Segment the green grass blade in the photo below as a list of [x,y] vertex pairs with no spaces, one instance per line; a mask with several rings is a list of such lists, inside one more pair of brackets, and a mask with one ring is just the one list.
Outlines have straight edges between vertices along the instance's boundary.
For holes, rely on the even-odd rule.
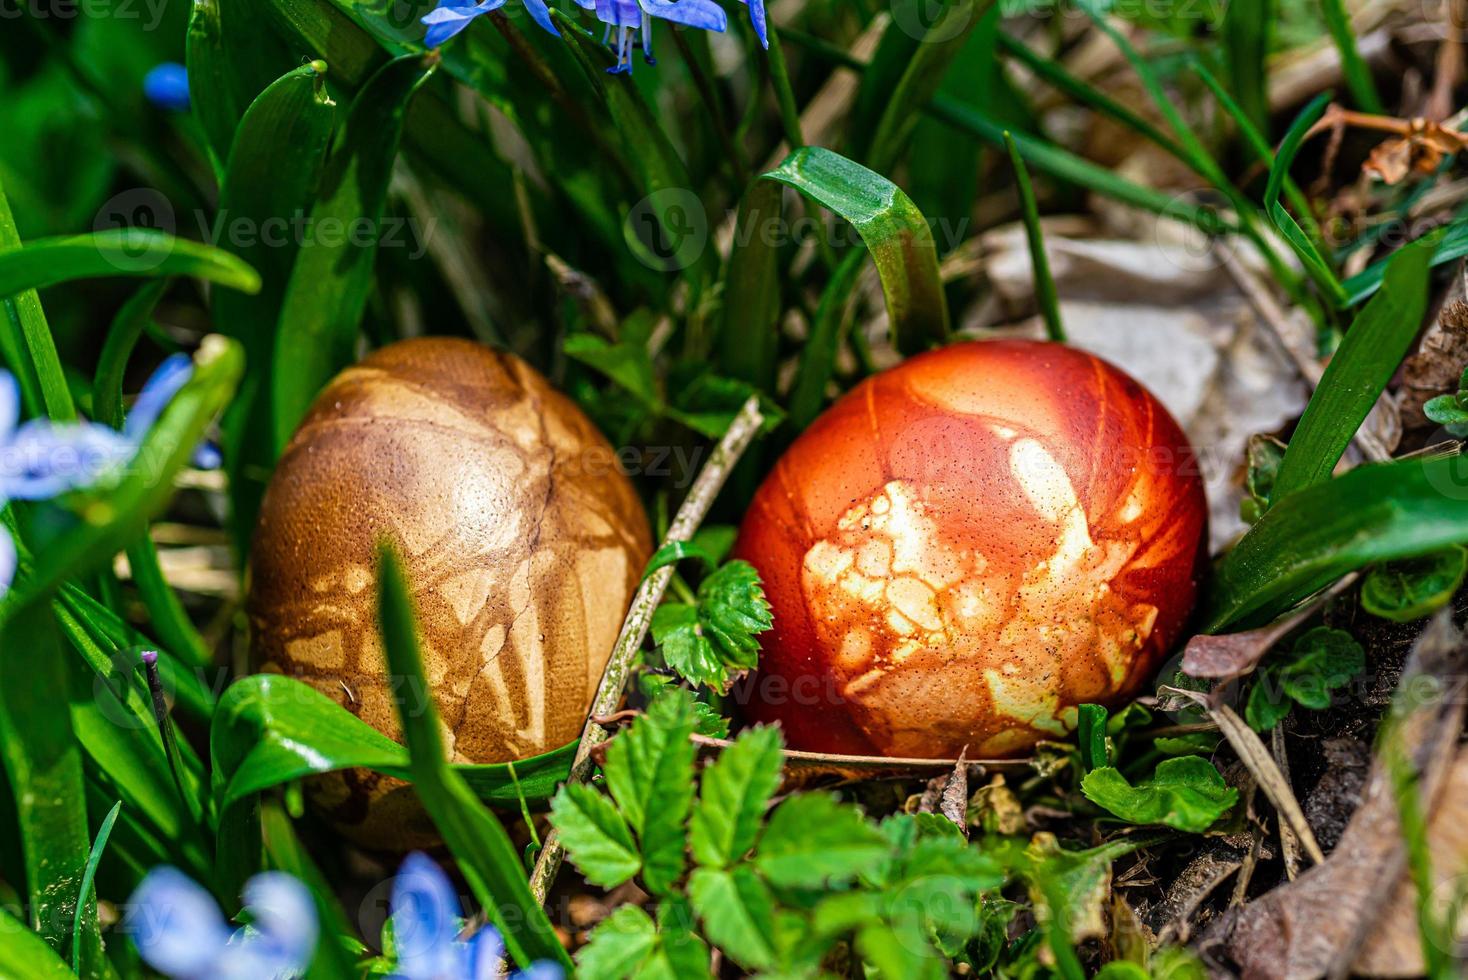
[[74,917],[72,946],[73,968],[77,971],[77,975],[81,976],[81,965],[76,958],[77,951],[83,947],[83,933],[85,922],[84,911],[90,903],[94,910],[93,897],[95,876],[123,803],[119,800],[106,815],[98,830],[85,868]]
[[1468,541],[1468,456],[1455,456],[1431,460],[1416,459],[1360,467],[1343,476],[1280,499],[1217,565],[1203,602],[1202,620],[1204,632],[1215,633],[1261,625],[1342,576],[1375,562],[1411,557]]
[[1011,134],[1005,131],[1004,138],[1015,176],[1032,264],[1037,302],[1046,326],[1047,336],[1050,340],[1064,343],[1067,339],[1060,315],[1058,296],[1045,249],[1037,203],[1028,173]]
[[273,868],[288,873],[306,885],[315,901],[320,929],[318,944],[306,974],[314,980],[354,980],[361,975],[343,942],[352,940],[355,934],[328,880],[296,834],[288,815],[277,801],[271,801],[261,807],[261,830],[265,851]]
[[847,255],[826,285],[807,340],[803,348],[794,386],[790,399],[790,422],[795,432],[801,431],[814,421],[824,407],[828,385],[834,375],[842,328],[849,311],[853,289],[864,263],[864,258],[859,251]]
[[154,309],[168,287],[167,279],[159,279],[145,284],[126,302],[109,327],[94,377],[92,416],[97,422],[119,430],[125,421],[123,384],[127,365],[138,342],[152,320]]
[[259,276],[250,266],[220,249],[175,237],[153,229],[129,228],[98,232],[94,234],[34,240],[20,248],[0,251],[0,296],[8,296],[73,280],[122,276],[133,277],[190,276],[249,293],[260,289]]
[[250,105],[239,125],[240,139],[229,157],[220,195],[220,212],[225,229],[237,223],[253,232],[248,238],[222,244],[261,272],[262,288],[254,295],[222,290],[212,296],[212,310],[218,331],[243,345],[248,379],[225,417],[225,454],[231,506],[230,527],[239,554],[247,554],[266,479],[276,460],[276,435],[271,412],[271,379],[277,335],[288,328],[280,322],[286,293],[297,258],[306,244],[291,226],[295,218],[309,213],[321,179],[337,109],[326,90],[326,64],[317,60],[278,78]]
[[[1369,298],[1382,286],[1392,255],[1374,263],[1342,284],[1346,297],[1345,307],[1354,306]],[[1446,234],[1435,250],[1431,263],[1434,267],[1468,256],[1468,219],[1460,219],[1449,225]]]
[[[46,608],[36,607],[0,627],[0,753],[15,802],[25,869],[24,885],[29,924],[57,952],[68,949],[91,841],[87,820],[81,753],[66,706],[70,701],[69,660],[61,649],[55,625]],[[102,974],[104,960],[94,907],[82,910],[82,944],[74,955],[84,977]]]
[[1267,141],[1270,119],[1267,91],[1268,81],[1268,56],[1273,25],[1276,12],[1273,0],[1230,0],[1225,12],[1222,27],[1223,46],[1232,92],[1236,95],[1240,118],[1247,119],[1254,130]]
[[1418,331],[1428,302],[1429,263],[1439,235],[1432,235],[1400,250],[1393,258],[1383,286],[1355,319],[1331,360],[1294,433],[1278,471],[1271,496],[1274,502],[1329,478],[1331,472],[1402,361]]
[[499,820],[476,799],[469,787],[445,761],[438,710],[430,697],[422,704],[410,704],[410,691],[432,691],[425,679],[412,598],[399,561],[390,545],[379,548],[380,581],[379,618],[389,672],[401,682],[394,685],[400,723],[408,746],[414,786],[484,910],[499,929],[514,960],[523,967],[536,960],[549,959],[568,969],[573,966],[548,918],[531,893],[518,852]]
[[[1117,176],[1111,171],[1044,140],[1020,132],[1011,135],[1022,158],[1030,165],[1058,179],[1136,208],[1184,222],[1210,234],[1219,234],[1238,230],[1213,210],[1201,207]],[[975,107],[944,99],[940,95],[932,104],[933,114],[955,127],[997,147],[1003,148],[1005,126]]]
[[1329,32],[1341,58],[1343,75],[1357,107],[1364,112],[1375,114],[1385,114],[1386,110],[1377,90],[1370,70],[1361,56],[1356,44],[1355,33],[1342,0],[1321,0],[1321,10]]
[[1286,240],[1318,288],[1338,307],[1346,306],[1347,293],[1324,255],[1294,217],[1280,204],[1279,199],[1295,157],[1306,134],[1323,113],[1330,98],[1330,93],[1320,93],[1294,120],[1281,143],[1271,167],[1264,197],[1264,208],[1276,228]]
[[921,116],[920,110],[937,92],[953,62],[959,56],[990,0],[956,0],[946,6],[919,41],[897,84],[882,101],[883,111],[873,136],[866,162],[870,168],[880,173],[888,173],[901,157]]
[[774,391],[782,304],[778,240],[771,232],[783,222],[782,188],[770,182],[757,180],[750,183],[741,201],[733,245],[725,275],[718,364],[729,377],[745,381],[768,393]]
[[[56,421],[76,420],[77,412],[56,349],[51,331],[34,288],[17,293],[0,288],[0,356],[17,377],[27,414],[36,417],[46,416]],[[3,184],[0,182],[0,257],[19,249],[22,245]]]
[[115,487],[91,492],[88,499],[79,506],[80,521],[62,531],[38,554],[34,565],[0,601],[0,624],[12,618],[18,611],[50,595],[66,578],[87,572],[125,547],[172,496],[175,475],[187,466],[204,433],[232,397],[243,367],[239,347],[221,337],[207,338],[195,359],[193,376],[173,400],[138,450],[136,464]]
[[0,974],[34,980],[71,980],[75,976],[64,960],[35,932],[5,909],[0,906]]
[[408,103],[437,68],[437,59],[408,56],[392,61],[369,80],[353,102],[326,169],[319,198],[311,212],[312,226],[357,229],[358,233],[315,243],[299,253],[284,296],[270,382],[276,453],[286,444],[322,386],[352,360],[367,302],[374,286],[373,274],[390,178],[397,155]]
[[941,278],[935,242],[927,220],[900,188],[880,175],[836,153],[820,148],[808,148],[792,153],[777,169],[762,176],[792,187],[852,223],[862,237],[878,269],[896,346],[905,353],[913,354],[947,338],[949,331],[949,312]]

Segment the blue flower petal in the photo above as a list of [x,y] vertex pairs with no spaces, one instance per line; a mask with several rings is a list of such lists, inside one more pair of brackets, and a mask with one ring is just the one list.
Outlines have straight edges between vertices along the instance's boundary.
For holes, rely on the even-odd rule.
[[437,8],[422,18],[421,22],[429,27],[424,42],[428,48],[437,48],[464,30],[476,18],[503,6],[508,0],[484,0],[476,6],[453,0],[443,0]]
[[765,0],[743,0],[748,6],[751,21],[756,33],[765,49],[769,49],[768,31],[765,6]]
[[27,500],[45,500],[93,484],[105,473],[128,462],[135,455],[135,448],[123,435],[105,427],[92,424],[55,424],[43,418],[23,424],[8,442],[0,445],[0,497]]
[[224,463],[223,451],[214,441],[206,440],[196,448],[189,464],[195,469],[209,471],[220,469]]
[[184,978],[209,976],[229,941],[231,933],[213,898],[208,891],[175,868],[163,866],[150,871],[133,894],[122,929],[131,936],[143,960],[154,969],[166,976]]
[[617,27],[641,27],[643,10],[637,0],[595,0],[596,17],[602,22]]
[[482,928],[466,943],[460,944],[463,963],[457,975],[462,980],[494,980],[501,975],[504,960],[505,948],[503,939],[496,929],[487,926]]
[[719,5],[711,0],[639,0],[643,10],[651,16],[671,22],[699,29],[721,32],[727,30],[727,15]]
[[557,28],[551,19],[549,10],[544,0],[523,0],[524,6],[538,25],[555,36],[560,36]]
[[18,560],[15,544],[4,525],[0,525],[0,598],[8,591],[13,582]]
[[263,960],[279,974],[298,972],[306,967],[314,953],[319,933],[315,901],[307,887],[291,875],[280,872],[266,872],[251,878],[244,888],[242,899],[251,916],[251,926],[237,937],[231,949],[249,950],[257,961]]
[[460,927],[461,905],[449,879],[434,861],[422,854],[414,852],[405,859],[394,882],[391,899],[393,937],[398,959],[397,974],[407,980],[432,980],[455,975],[460,965],[455,941]]
[[133,444],[140,444],[171,401],[192,377],[193,365],[190,358],[183,354],[175,354],[166,359],[145,384],[128,415],[123,432]]
[[155,105],[166,110],[178,112],[188,112],[191,106],[189,83],[186,67],[179,63],[167,62],[158,65],[148,72],[143,81],[144,96]]
[[0,444],[6,442],[19,423],[21,406],[19,385],[15,377],[7,371],[0,370]]

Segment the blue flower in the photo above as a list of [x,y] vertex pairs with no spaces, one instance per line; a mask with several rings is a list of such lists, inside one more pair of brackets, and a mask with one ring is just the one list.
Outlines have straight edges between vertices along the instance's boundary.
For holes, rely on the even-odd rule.
[[[166,359],[145,384],[126,419],[123,435],[135,454],[166,407],[191,378],[193,373],[193,362],[184,354],[175,354]],[[196,469],[207,470],[218,469],[222,464],[222,457],[218,447],[206,441],[197,448],[191,462]]]
[[748,5],[752,25],[764,48],[768,51],[769,45],[768,32],[765,5],[765,0],[740,0]]
[[[395,979],[402,980],[493,980],[501,975],[505,947],[497,931],[486,925],[466,941],[458,939],[462,929],[460,901],[449,879],[436,863],[421,853],[412,853],[405,859],[394,882],[391,899],[393,944],[396,955]],[[520,980],[560,980],[564,971],[555,963],[539,962],[514,976]]]
[[143,88],[146,98],[155,105],[166,110],[178,112],[188,112],[191,106],[190,92],[187,71],[184,65],[167,61],[156,66],[144,77]]
[[[464,30],[476,18],[504,6],[507,0],[485,0],[477,4],[461,0],[440,0],[439,5],[420,21],[430,27],[423,41],[428,48],[437,48]],[[552,34],[559,36],[559,32],[552,21],[545,0],[521,0],[525,7],[537,24]]]
[[160,973],[175,980],[271,980],[299,976],[309,963],[318,940],[317,912],[312,896],[301,882],[286,873],[268,872],[255,876],[246,884],[242,898],[252,920],[248,926],[232,930],[208,891],[177,869],[165,866],[151,870],[133,894],[122,930],[130,934],[144,962]]
[[575,0],[582,8],[595,11],[598,20],[607,25],[606,40],[611,41],[615,33],[616,65],[607,71],[612,74],[632,72],[632,54],[636,34],[640,29],[644,59],[649,64],[654,64],[651,35],[652,19],[656,18],[694,28],[719,32],[727,30],[727,16],[714,0]]

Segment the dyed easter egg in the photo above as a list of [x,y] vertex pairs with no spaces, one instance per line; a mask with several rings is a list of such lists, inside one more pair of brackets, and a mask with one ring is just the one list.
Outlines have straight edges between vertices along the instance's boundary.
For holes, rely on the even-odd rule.
[[1079,704],[1119,704],[1137,693],[1178,638],[1194,603],[1205,553],[1207,510],[1196,458],[1182,431],[1155,397],[1115,366],[1071,346],[1027,341],[965,342],[919,356],[864,382],[838,401],[793,444],[761,486],[742,525],[735,552],[760,571],[774,614],[774,630],[762,637],[761,671],[742,691],[753,720],[780,723],[792,748],[834,753],[907,757],[1008,757],[1074,730]]

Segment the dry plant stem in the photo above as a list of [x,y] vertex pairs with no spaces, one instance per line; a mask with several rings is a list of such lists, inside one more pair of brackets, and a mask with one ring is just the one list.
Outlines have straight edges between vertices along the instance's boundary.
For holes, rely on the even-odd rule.
[[[645,579],[635,595],[589,711],[567,782],[584,782],[592,771],[592,750],[610,735],[595,719],[611,715],[620,705],[634,662],[649,629],[652,617],[668,586],[674,570],[670,565]],[[759,430],[763,420],[757,397],[752,396],[744,405],[698,477],[666,534],[668,542],[689,540],[701,524],[734,467]],[[537,860],[529,885],[537,900],[543,903],[564,858],[564,850],[555,831],[551,831]]]
[[[1286,820],[1280,819],[1278,828],[1283,859],[1288,879],[1292,881],[1298,876],[1300,864],[1299,853],[1300,846],[1299,839]],[[1291,783],[1283,727],[1280,723],[1271,732],[1271,747],[1273,756],[1287,786]]]

